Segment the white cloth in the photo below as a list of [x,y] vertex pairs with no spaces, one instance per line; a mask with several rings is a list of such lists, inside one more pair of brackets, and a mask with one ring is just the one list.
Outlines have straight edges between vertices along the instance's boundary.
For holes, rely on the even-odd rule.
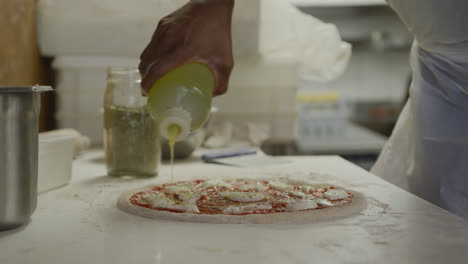
[[410,102],[402,113],[395,129],[373,169],[373,173],[408,190],[425,199],[468,220],[468,26],[468,17],[465,13],[468,8],[468,0],[447,0],[443,1],[433,0],[390,0],[389,3],[396,11],[415,37],[411,55],[411,66],[413,70],[413,79],[410,90]]
[[377,161],[372,168],[371,172],[392,183],[410,192],[409,185],[409,177],[413,176],[414,166],[414,145],[413,118],[411,110],[411,98],[406,104],[401,112],[392,134],[384,146],[379,156]]
[[[274,54],[292,58],[299,62],[299,74],[303,78],[314,81],[324,82],[333,80],[337,78],[346,70],[349,59],[351,55],[351,45],[343,41],[336,26],[332,24],[324,22],[310,15],[303,13],[289,1],[285,0],[262,0],[262,11],[260,15],[260,24],[259,47],[262,55],[267,56]],[[237,0],[236,5],[241,2],[251,0]]]

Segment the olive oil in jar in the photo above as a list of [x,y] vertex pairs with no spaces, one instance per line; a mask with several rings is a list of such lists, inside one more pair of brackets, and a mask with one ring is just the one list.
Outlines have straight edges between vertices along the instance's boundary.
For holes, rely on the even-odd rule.
[[151,177],[157,175],[160,155],[159,130],[157,124],[150,116],[148,112],[140,109],[135,109],[113,106],[105,107],[105,140],[106,162],[108,169],[108,174],[111,176],[138,178],[136,177]]
[[133,68],[110,68],[108,71],[108,85],[106,91],[104,103],[104,146],[106,157],[107,172],[109,176],[131,178],[152,177],[157,175],[161,157],[159,129],[158,123],[151,118],[146,106],[147,99],[141,95],[140,84],[140,78],[138,70]]

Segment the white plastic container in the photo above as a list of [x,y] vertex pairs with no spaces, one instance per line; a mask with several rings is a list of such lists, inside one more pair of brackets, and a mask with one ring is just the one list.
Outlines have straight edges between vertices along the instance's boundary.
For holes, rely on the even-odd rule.
[[38,171],[38,192],[41,193],[66,185],[71,181],[72,164],[77,136],[72,133],[47,133],[39,135],[39,148]]
[[298,142],[306,144],[310,142],[325,140],[334,140],[342,138],[346,134],[348,114],[346,100],[338,90],[329,90],[319,86],[315,87],[313,83],[303,84],[297,95],[298,107],[297,138]]

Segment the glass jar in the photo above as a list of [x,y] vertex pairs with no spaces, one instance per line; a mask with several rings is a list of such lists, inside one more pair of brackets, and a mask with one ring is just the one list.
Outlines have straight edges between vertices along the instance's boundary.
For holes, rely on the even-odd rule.
[[115,67],[117,68],[108,68],[107,86],[104,99],[104,145],[106,157],[107,172],[109,176],[134,178],[147,177],[152,177],[157,175],[161,157],[159,129],[157,124],[151,117],[147,109],[147,98],[142,96],[140,87],[141,79],[139,72],[136,68]]

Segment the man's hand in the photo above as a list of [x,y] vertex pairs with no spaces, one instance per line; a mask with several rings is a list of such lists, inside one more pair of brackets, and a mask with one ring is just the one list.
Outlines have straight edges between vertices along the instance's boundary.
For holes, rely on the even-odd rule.
[[142,76],[142,84],[143,94],[147,95],[153,84],[168,72],[177,67],[190,62],[199,62],[208,66],[214,73],[216,82],[213,95],[219,95],[226,92],[230,75],[233,65],[231,30],[231,22],[234,0],[192,0],[187,4],[161,20],[150,42],[141,55],[139,69]]

